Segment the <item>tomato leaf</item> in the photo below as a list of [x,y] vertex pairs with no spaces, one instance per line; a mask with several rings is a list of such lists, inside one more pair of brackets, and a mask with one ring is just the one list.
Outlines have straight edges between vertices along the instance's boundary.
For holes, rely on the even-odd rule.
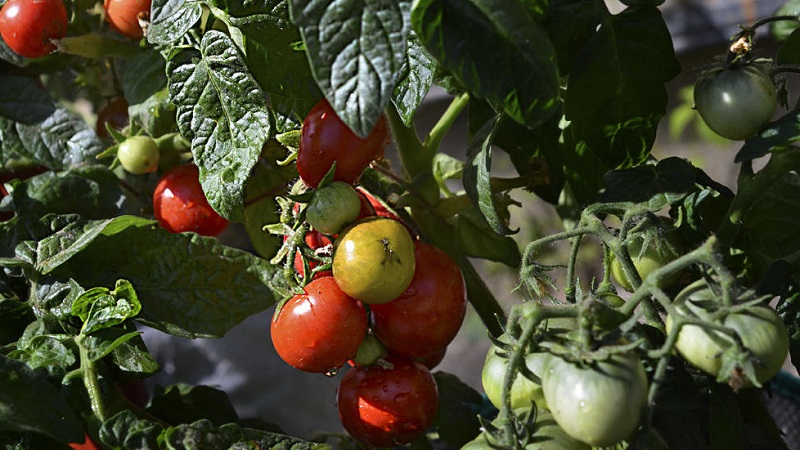
[[124,95],[129,105],[134,105],[145,101],[158,92],[166,87],[166,78],[165,71],[166,64],[161,54],[153,50],[137,52],[133,57],[119,61],[121,78]]
[[211,206],[221,215],[233,221],[244,220],[243,194],[245,181],[260,155],[263,144],[270,138],[273,132],[266,96],[250,74],[237,48],[231,39],[221,32],[209,31],[204,36],[199,50],[188,49],[181,52],[168,63],[170,97],[177,106],[178,124],[182,135],[190,140],[195,163],[200,170],[200,182]]
[[42,121],[55,112],[56,106],[52,98],[43,90],[36,85],[36,79],[32,77],[25,77],[12,75],[0,74],[0,82],[4,87],[0,92],[0,116],[25,124],[34,124]]
[[409,37],[405,62],[397,75],[397,85],[394,91],[392,100],[406,126],[411,126],[415,114],[427,95],[433,83],[433,72],[435,68],[435,63],[422,47],[417,36],[412,32]]
[[150,44],[163,45],[173,43],[183,38],[187,33],[200,19],[202,15],[202,2],[197,0],[152,0],[150,22],[147,33],[147,39]]
[[179,384],[156,389],[147,411],[168,423],[189,423],[203,419],[207,419],[217,426],[232,422],[236,422],[239,418],[226,393],[219,389],[209,386],[194,386],[183,384]]
[[480,433],[480,423],[478,419],[478,414],[482,409],[484,401],[481,395],[454,375],[443,372],[435,372],[434,376],[439,392],[440,403],[437,415],[436,422],[440,438],[458,449]]
[[567,75],[575,64],[575,60],[585,43],[594,35],[600,22],[602,16],[595,0],[564,0],[555,2],[551,1],[543,24],[557,53],[559,72],[563,75]]
[[735,157],[734,162],[739,163],[753,160],[769,154],[772,150],[777,149],[785,148],[796,142],[800,141],[800,114],[796,111],[791,111],[775,121],[770,123],[756,136],[746,141]]
[[123,410],[105,421],[99,431],[100,440],[107,446],[114,449],[130,449],[134,448],[149,449],[156,449],[160,447],[158,443],[159,437],[164,428],[164,424],[138,418],[131,410]]
[[470,256],[500,262],[511,267],[519,267],[521,256],[517,243],[510,237],[500,235],[494,232],[478,211],[473,208],[469,208],[460,212],[457,217],[456,228],[461,247],[465,253]]
[[72,410],[58,389],[49,383],[41,372],[32,370],[23,362],[10,359],[0,354],[0,429],[15,432],[32,432],[45,434],[63,443],[81,441],[84,433],[81,421]]
[[629,8],[617,15],[605,14],[598,30],[582,49],[571,72],[564,105],[564,113],[572,128],[577,142],[584,142],[588,151],[610,168],[631,166],[644,160],[649,154],[655,138],[657,123],[666,112],[667,96],[664,84],[676,75],[680,68],[675,56],[670,35],[659,10],[654,7]]
[[410,0],[318,0],[312,1],[290,0],[293,21],[300,29],[315,80],[336,113],[356,134],[362,137],[368,136],[391,101],[391,96],[396,84],[395,74],[399,72],[406,58],[406,43],[410,27],[409,18]]
[[544,122],[556,111],[559,95],[559,76],[555,60],[555,52],[545,31],[532,17],[524,6],[516,2],[506,2],[498,0],[422,0],[415,3],[412,13],[413,27],[425,47],[441,66],[452,73],[458,82],[479,98],[488,100],[518,122],[534,127]]
[[220,336],[247,317],[271,306],[279,296],[269,284],[279,269],[244,251],[223,246],[214,238],[206,238],[192,233],[172,234],[147,220],[128,218],[125,226],[109,227],[87,247],[60,266],[56,273],[69,273],[79,284],[97,286],[110,285],[120,278],[128,279],[136,291],[143,308],[135,320],[168,333],[186,337]]
[[[0,116],[0,161],[6,162],[16,159],[26,159],[54,170],[60,170],[95,163],[95,158],[104,148],[95,132],[79,115],[68,110],[62,106],[56,106],[49,115],[36,122],[25,124]],[[24,96],[33,91],[25,90],[15,100],[21,103],[32,101],[36,103],[38,96],[31,98]],[[9,98],[3,102],[6,108],[13,107]],[[38,120],[40,114],[34,114]]]
[[274,197],[285,192],[287,183],[298,176],[294,165],[281,168],[277,167],[267,167],[263,165],[257,165],[247,184],[245,192],[245,218],[244,225],[248,236],[255,250],[261,257],[268,259],[274,257],[281,244],[281,239],[264,230],[264,226],[279,222],[280,211]]
[[72,303],[72,314],[79,316],[84,323],[81,334],[90,334],[96,331],[118,325],[124,321],[137,315],[142,308],[134,289],[128,281],[119,279],[116,283],[115,289],[113,291],[103,287],[97,287],[89,289],[80,294]]
[[492,159],[492,147],[493,133],[500,119],[494,118],[487,122],[473,137],[467,152],[467,162],[464,168],[463,177],[465,190],[475,206],[481,213],[494,232],[503,235],[512,234],[516,232],[510,229],[498,210],[490,182],[490,175]]

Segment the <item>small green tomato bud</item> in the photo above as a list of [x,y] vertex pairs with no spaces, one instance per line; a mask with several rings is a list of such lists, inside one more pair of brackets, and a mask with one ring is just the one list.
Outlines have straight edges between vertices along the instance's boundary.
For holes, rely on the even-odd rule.
[[127,171],[133,174],[142,174],[154,172],[158,169],[160,157],[160,153],[159,148],[154,140],[148,136],[140,135],[136,135],[128,138],[119,144],[117,156],[123,168]]

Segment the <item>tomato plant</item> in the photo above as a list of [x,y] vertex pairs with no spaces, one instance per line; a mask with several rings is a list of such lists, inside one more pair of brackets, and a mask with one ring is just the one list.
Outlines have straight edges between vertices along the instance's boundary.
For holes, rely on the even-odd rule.
[[387,303],[396,298],[404,292],[413,279],[415,264],[414,243],[405,227],[401,223],[391,219],[377,217],[363,219],[341,232],[334,243],[333,264],[333,275],[342,290],[357,299],[369,304]]
[[228,225],[228,221],[211,208],[207,200],[198,179],[199,171],[194,164],[185,164],[169,170],[161,178],[154,191],[153,198],[154,214],[160,225],[171,232],[176,233],[191,231],[208,236],[215,236],[222,232]]
[[385,448],[408,443],[420,436],[433,424],[439,404],[439,396],[436,382],[428,370],[419,363],[401,357],[390,357],[387,361],[389,365],[359,366],[349,370],[343,378],[337,392],[337,406],[340,418],[346,430],[359,441],[370,446]]
[[332,277],[322,277],[311,282],[305,288],[306,293],[295,295],[286,302],[274,316],[270,328],[273,345],[282,359],[295,368],[310,372],[332,372],[339,368],[349,359],[354,358],[367,330],[367,317],[363,307],[358,302],[341,291]]
[[19,55],[30,58],[38,58],[48,55],[57,49],[53,41],[63,38],[67,31],[67,12],[63,2],[59,0],[8,0],[0,10],[0,35],[8,46]]
[[142,174],[154,172],[158,169],[160,158],[160,150],[155,141],[148,136],[139,135],[129,137],[119,144],[117,156],[123,168],[127,171],[133,174]]
[[334,180],[352,184],[358,179],[366,166],[382,152],[388,135],[388,128],[385,119],[381,118],[366,138],[359,137],[340,119],[327,100],[320,100],[306,116],[303,123],[302,132],[297,155],[297,167],[301,178],[310,188],[315,188],[336,162]]
[[142,22],[146,23],[149,19],[151,4],[151,0],[104,0],[103,5],[105,13],[105,19],[110,24],[111,28],[131,39],[137,40],[142,38],[143,34]]
[[[721,42],[717,59],[696,51],[693,36],[671,33],[684,3],[661,9],[659,1],[560,1],[272,1],[6,0],[0,14],[0,195],[0,448],[61,448],[89,437],[102,448],[285,447],[322,450],[381,444],[455,450],[480,435],[477,444],[519,450],[538,444],[536,421],[550,408],[559,429],[597,445],[637,448],[781,448],[792,445],[770,408],[786,369],[796,369],[800,334],[800,215],[797,84],[799,0],[786,0],[780,13],[744,25]],[[417,392],[438,392],[438,413],[400,393],[392,404],[392,366],[423,381]],[[709,153],[707,134],[682,133],[684,124],[706,121],[734,150]],[[361,390],[357,377],[373,390],[338,415],[335,385]],[[124,387],[131,379],[166,386],[135,402]],[[680,293],[688,280],[703,278],[714,295],[688,300]],[[275,323],[296,323],[268,336],[257,316],[273,309]],[[327,374],[302,373],[269,354],[277,347],[288,360]],[[148,140],[146,162],[129,144],[145,136]],[[767,383],[776,384],[772,398],[761,394]],[[378,411],[372,395],[393,406]],[[708,336],[719,349],[698,346]],[[716,356],[694,360],[698,349]],[[43,169],[35,176],[22,175],[30,167]]]
[[572,437],[593,446],[609,446],[631,436],[641,423],[647,400],[648,379],[641,361],[634,355],[622,355],[613,357],[606,361],[598,361],[586,367],[582,367],[558,357],[549,358],[543,367],[542,386],[548,407],[557,423]]
[[460,329],[466,312],[467,302],[464,281],[459,267],[453,259],[443,251],[428,243],[416,242],[414,253],[415,266],[413,278],[405,291],[396,298],[387,303],[372,305],[371,310],[374,333],[392,353],[412,358],[423,358],[440,353],[453,340]]
[[[535,418],[532,424],[533,431],[529,437],[531,441],[522,448],[526,450],[587,450],[592,447],[572,438],[561,429],[547,410],[537,408]],[[460,449],[465,450],[489,450],[504,444],[489,431],[485,431]],[[514,409],[515,414],[525,416],[531,414],[531,407]],[[492,425],[500,429],[502,425],[502,416],[492,421]]]
[[767,73],[768,69],[754,64],[744,64],[712,71],[699,79],[694,87],[694,96],[695,106],[700,116],[710,128],[722,137],[735,140],[743,140],[754,136],[774,115],[777,105],[777,96],[774,84]]

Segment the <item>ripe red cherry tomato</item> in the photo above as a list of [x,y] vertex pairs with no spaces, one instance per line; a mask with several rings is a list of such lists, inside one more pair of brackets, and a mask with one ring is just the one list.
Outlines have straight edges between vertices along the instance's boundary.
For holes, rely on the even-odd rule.
[[337,393],[337,406],[340,419],[346,430],[356,439],[367,445],[382,448],[405,444],[414,440],[433,424],[439,406],[439,395],[435,380],[428,369],[421,364],[404,358],[391,356],[385,360],[391,364],[391,369],[380,365],[360,366],[348,370],[342,380]]
[[128,104],[125,98],[120,95],[109,100],[109,102],[99,110],[97,117],[96,130],[97,135],[102,138],[111,138],[105,125],[107,124],[112,128],[116,130],[121,130],[129,124]]
[[336,161],[334,180],[354,184],[368,164],[382,152],[388,135],[386,119],[382,116],[368,137],[362,139],[351,131],[338,117],[329,103],[323,99],[315,105],[304,120],[297,158],[297,166],[300,177],[308,187],[316,188]]
[[105,17],[111,28],[133,40],[140,40],[143,36],[143,31],[140,25],[140,19],[145,21],[149,20],[151,5],[151,0],[104,0]]
[[8,0],[0,11],[0,34],[5,42],[13,51],[22,56],[30,58],[37,58],[45,56],[56,50],[56,45],[50,40],[57,40],[62,38],[66,35],[68,19],[66,9],[62,0]]
[[209,204],[199,182],[199,170],[194,164],[185,164],[174,168],[165,173],[157,185],[153,195],[153,201],[154,215],[162,227],[173,233],[192,231],[205,236],[215,236],[222,232],[228,224],[227,220],[218,214]]
[[307,372],[329,372],[340,367],[354,357],[367,332],[367,315],[362,305],[341,291],[332,277],[324,277],[312,281],[304,288],[305,294],[295,295],[284,304],[278,313],[274,315],[271,325],[271,335],[274,347],[281,358],[291,366]]
[[417,241],[414,252],[416,264],[412,281],[406,290],[397,298],[387,303],[371,305],[374,332],[380,341],[386,346],[390,353],[413,358],[427,358],[444,350],[457,334],[463,322],[467,304],[465,283],[459,266],[449,255],[432,245]]
[[85,440],[81,443],[71,443],[67,445],[74,450],[101,450],[90,438],[88,434],[85,434]]

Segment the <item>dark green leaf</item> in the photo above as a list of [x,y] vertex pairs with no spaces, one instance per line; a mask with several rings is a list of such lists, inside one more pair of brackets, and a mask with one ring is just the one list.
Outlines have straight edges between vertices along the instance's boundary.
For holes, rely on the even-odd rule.
[[151,8],[151,21],[148,28],[147,37],[148,42],[152,44],[161,45],[173,43],[183,38],[187,33],[202,16],[202,2],[197,0],[153,0]]
[[719,383],[711,383],[710,408],[711,408],[710,415],[709,431],[710,439],[710,449],[740,450],[744,450],[744,443],[742,411],[740,409],[734,393],[727,385]]
[[681,200],[687,194],[696,190],[696,169],[686,160],[676,157],[671,157],[660,161],[654,165],[642,165],[632,168],[608,172],[605,177],[606,183],[606,189],[600,197],[601,202],[615,202],[628,201],[636,203],[649,202],[651,211],[658,211]]
[[104,445],[116,450],[139,449],[156,449],[161,448],[158,443],[158,438],[163,430],[163,425],[147,420],[138,418],[131,410],[124,410],[111,417],[103,423],[99,431],[100,439]]
[[737,154],[734,161],[738,163],[753,160],[768,154],[774,149],[784,148],[800,140],[800,114],[796,111],[791,111],[775,121],[768,124],[757,136],[747,140]]
[[288,0],[261,0],[247,3],[231,1],[228,6],[231,22],[243,35],[246,49],[245,58],[248,67],[262,89],[269,95],[270,103],[276,115],[276,132],[280,133],[299,128],[306,114],[322,96],[312,75],[308,59],[298,44],[302,39],[298,28],[290,22]]
[[18,343],[17,350],[10,352],[8,356],[24,362],[33,369],[42,369],[52,374],[62,374],[76,362],[76,354],[64,343],[66,335],[37,335],[25,339],[24,343]]
[[564,111],[578,142],[583,141],[589,151],[611,168],[631,166],[644,160],[649,154],[655,138],[657,123],[666,112],[667,96],[665,84],[680,71],[669,32],[659,10],[653,7],[628,8],[618,15],[606,14],[598,30],[580,53],[571,72],[565,100]]
[[34,432],[44,434],[64,443],[81,441],[84,433],[81,421],[70,408],[58,389],[46,381],[39,373],[32,370],[23,362],[12,360],[0,354],[0,429],[16,432]]
[[519,267],[521,256],[518,245],[512,238],[495,233],[481,215],[474,208],[469,208],[458,213],[456,226],[461,248],[469,256],[500,262],[511,267]]
[[105,166],[90,166],[57,173],[47,172],[33,177],[23,182],[15,182],[12,197],[17,213],[22,216],[29,216],[36,220],[47,214],[79,214],[86,219],[100,219],[113,217],[121,213],[125,205],[125,197],[120,187],[118,178]]
[[118,325],[128,319],[136,316],[141,311],[141,305],[135,292],[127,280],[117,280],[116,285],[113,291],[103,287],[95,287],[87,290],[80,294],[72,303],[72,310],[73,314],[80,317],[84,324],[81,330],[82,334],[90,334],[96,331]]
[[[193,423],[180,425],[166,430],[164,437],[165,442],[168,448],[194,450],[225,448],[268,448],[274,450],[330,450],[330,445],[307,442],[289,436],[253,429],[241,427],[233,423],[223,425],[217,428],[208,420],[201,420]],[[238,443],[246,445],[241,447],[233,445]]]
[[73,301],[83,291],[82,287],[73,280],[69,279],[61,279],[48,275],[38,277],[32,284],[30,303],[37,317],[41,318],[49,322],[61,321],[66,322],[72,319],[72,313],[71,306]]
[[53,99],[43,90],[36,85],[37,79],[32,77],[28,77],[0,74],[0,83],[3,87],[0,91],[0,115],[10,120],[24,124],[32,125],[43,121],[55,112],[56,106]]
[[237,48],[231,39],[223,33],[211,31],[204,35],[200,50],[183,50],[168,63],[170,97],[178,107],[178,122],[182,135],[190,140],[195,164],[200,168],[200,180],[210,204],[222,215],[230,219],[239,221],[244,219],[243,195],[245,182],[251,170],[258,160],[263,145],[273,134],[266,96],[250,74]]
[[[58,106],[47,116],[38,121],[27,124],[19,123],[4,117],[0,117],[0,161],[6,162],[13,159],[27,158],[33,162],[54,170],[62,170],[96,163],[95,158],[104,148],[96,133],[79,115],[68,110],[62,106]],[[19,101],[29,101],[25,97]],[[30,100],[36,102],[36,98]]]
[[121,61],[119,69],[121,76],[124,95],[128,103],[132,105],[138,104],[143,102],[161,90],[166,88],[166,77],[165,70],[166,64],[160,53],[151,49],[144,51],[140,51],[134,56]]
[[464,169],[464,186],[468,196],[495,233],[505,235],[515,233],[507,225],[497,208],[490,182],[490,178],[492,155],[492,142],[493,132],[496,128],[499,119],[494,119],[489,121],[474,135],[467,151],[467,163]]
[[37,260],[34,267],[39,273],[46,274],[53,271],[61,264],[82,250],[101,234],[106,227],[113,223],[118,219],[108,219],[103,221],[73,222],[37,243]]
[[139,124],[146,133],[152,136],[162,136],[173,131],[177,130],[176,117],[176,107],[170,100],[167,88],[164,88],[140,103],[131,105],[129,107],[130,120]]
[[238,416],[226,393],[221,390],[208,386],[192,386],[184,384],[178,384],[156,390],[147,411],[168,423],[190,423],[203,419],[207,419],[216,426],[220,426],[226,423],[238,421]]
[[782,43],[777,52],[776,63],[782,65],[800,64],[800,29],[795,29],[787,39],[786,41]]
[[409,18],[410,0],[290,0],[292,20],[300,29],[314,76],[319,86],[337,114],[357,135],[365,137],[371,132],[391,100],[396,83],[395,75],[399,72],[406,58],[406,43],[410,25]]
[[426,52],[420,43],[417,35],[412,32],[408,38],[406,60],[397,76],[397,83],[393,95],[393,102],[406,126],[411,126],[415,113],[426,97],[433,82],[433,71],[435,67],[435,63]]
[[555,52],[545,31],[520,3],[497,0],[422,0],[415,3],[412,13],[413,27],[424,46],[438,63],[454,75],[458,82],[478,97],[496,105],[513,119],[530,127],[534,127],[546,121],[557,109],[560,85]]
[[[784,20],[780,21],[777,21],[770,24],[770,32],[777,40],[782,41],[788,38],[800,25],[797,21],[791,20]],[[800,13],[800,0],[786,0],[780,8],[775,13],[775,15],[789,15],[797,17]]]
[[127,331],[121,328],[106,328],[95,331],[92,336],[86,336],[82,342],[88,351],[88,356],[90,361],[97,361],[107,356],[124,344],[134,338],[141,334],[137,331]]
[[477,436],[480,432],[480,424],[478,420],[478,414],[481,410],[483,403],[483,398],[480,394],[453,375],[442,372],[436,372],[434,376],[436,380],[440,396],[440,404],[436,420],[439,434],[442,439],[455,447],[459,448]]
[[651,7],[659,6],[663,4],[665,0],[620,0],[620,2],[627,6],[653,6]]
[[[151,375],[159,371],[160,367],[152,355],[148,351],[143,340],[138,334],[127,339],[128,334],[124,334],[114,341],[109,345],[108,341],[102,346],[112,346],[117,345],[113,349],[111,355],[111,360],[116,367],[123,372],[139,377]],[[103,330],[98,333],[98,338],[102,339],[113,333],[121,333],[120,329],[116,329]],[[129,333],[137,330],[134,325],[129,322],[123,325],[123,330]],[[126,338],[122,343],[118,342],[122,337]]]
[[136,320],[166,332],[187,337],[220,336],[245,318],[272,305],[277,296],[268,285],[277,269],[266,261],[243,251],[223,246],[214,238],[203,237],[192,233],[173,234],[141,218],[138,222],[127,222],[125,228],[115,229],[108,228],[87,247],[59,268],[83,284],[95,286],[111,285],[119,278],[129,280],[136,290],[143,308]]
[[549,9],[543,25],[547,31],[557,54],[559,71],[563,75],[569,74],[582,47],[595,33],[602,17],[597,6],[597,0],[562,0],[549,2]]

